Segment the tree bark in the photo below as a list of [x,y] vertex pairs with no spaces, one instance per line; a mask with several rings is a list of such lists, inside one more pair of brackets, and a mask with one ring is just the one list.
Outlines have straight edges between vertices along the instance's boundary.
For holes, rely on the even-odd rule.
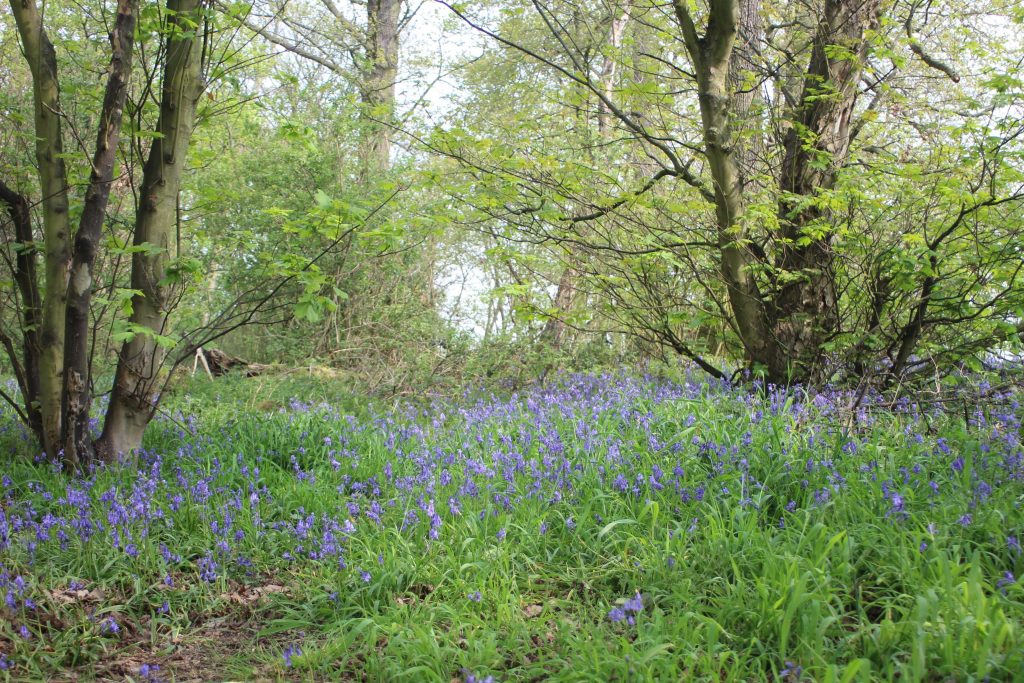
[[732,131],[735,101],[729,75],[733,59],[733,52],[741,20],[740,3],[736,0],[711,0],[707,30],[703,36],[699,36],[685,0],[673,0],[676,16],[682,30],[685,45],[694,65],[704,139],[704,153],[713,179],[721,274],[743,346],[750,361],[771,368],[775,349],[770,336],[770,323],[760,289],[751,272],[754,259],[746,246],[748,236],[742,225],[744,208],[741,166]]
[[[577,282],[580,276],[579,267],[582,256],[578,247],[573,246],[569,249],[568,262],[560,275],[553,303],[555,315],[548,317],[540,337],[551,348],[557,351],[561,348],[567,328],[565,319],[569,314],[576,299],[579,288]],[[603,58],[600,76],[600,87],[605,99],[599,99],[597,110],[597,126],[598,136],[601,141],[606,141],[611,134],[612,112],[608,104],[613,100],[619,63],[615,53],[621,48],[629,16],[630,5],[628,3],[620,15],[612,17],[607,39],[607,44],[611,51]]]
[[34,0],[11,0],[11,6],[21,40],[23,51],[32,75],[36,153],[41,194],[45,255],[45,280],[39,324],[39,385],[38,396],[41,425],[41,440],[44,451],[52,457],[60,451],[62,375],[64,339],[64,308],[69,260],[69,225],[66,171],[63,156],[60,96],[55,49],[42,25],[42,18]]
[[130,321],[136,333],[121,349],[103,431],[96,445],[98,455],[108,461],[138,449],[144,432],[155,411],[156,401],[155,389],[166,350],[157,340],[157,335],[167,336],[170,288],[165,281],[167,265],[175,244],[178,193],[196,117],[197,104],[203,89],[201,27],[203,23],[200,0],[167,0],[170,27],[157,130],[161,135],[154,141],[145,165],[140,202],[136,217],[134,245],[149,247],[133,254],[131,287],[142,293],[133,297],[133,308]]
[[138,0],[118,0],[117,15],[111,37],[112,55],[99,123],[90,181],[73,247],[65,316],[66,337],[64,350],[62,439],[65,462],[74,467],[91,460],[93,455],[92,437],[89,430],[89,413],[91,405],[91,371],[89,357],[90,310],[93,287],[93,268],[100,239],[110,192],[131,68]]
[[629,7],[627,6],[620,16],[613,18],[608,37],[608,44],[614,53],[604,56],[601,72],[601,88],[606,98],[598,101],[598,133],[600,138],[605,139],[609,135],[613,116],[607,102],[613,100],[616,77],[619,62],[615,54],[621,47],[625,30],[629,17]]
[[566,325],[565,318],[570,312],[576,297],[576,281],[579,274],[575,265],[578,258],[574,253],[569,256],[572,262],[564,267],[558,283],[553,301],[554,315],[549,316],[541,333],[541,338],[551,349],[558,351],[561,347],[565,335]]
[[740,182],[740,190],[744,195],[753,188],[758,172],[758,156],[763,146],[761,127],[755,119],[755,105],[762,102],[758,82],[758,70],[756,61],[757,47],[763,36],[763,22],[761,14],[761,0],[745,0],[740,3],[736,42],[730,56],[729,73],[729,87],[731,94],[730,117],[733,128],[742,132],[733,141]]
[[778,288],[773,301],[773,333],[788,367],[771,367],[771,374],[781,380],[787,373],[795,380],[817,380],[822,369],[822,346],[837,330],[839,317],[831,234],[826,226],[816,225],[829,214],[818,202],[808,199],[834,187],[838,173],[847,160],[851,138],[851,119],[863,65],[868,51],[866,32],[879,24],[881,0],[827,0],[816,31],[799,107],[794,111],[784,143],[784,157],[780,181],[781,252],[776,264],[785,281]]
[[360,155],[360,182],[365,185],[375,176],[387,170],[390,165],[391,129],[394,119],[399,58],[399,22],[402,4],[402,0],[367,0],[367,31],[365,41],[365,52],[361,66],[362,136]]
[[18,381],[24,402],[28,426],[42,443],[42,419],[38,400],[40,389],[39,381],[40,377],[39,369],[41,353],[39,321],[42,315],[42,309],[37,270],[37,252],[34,242],[29,203],[27,198],[0,181],[0,200],[7,205],[13,226],[16,251],[14,279],[20,296],[22,347],[20,361],[12,344],[7,350]]
[[[744,187],[755,150],[735,137],[734,128],[748,116],[754,94],[738,87],[740,80],[735,72],[751,61],[751,41],[760,29],[758,0],[710,0],[707,31],[699,35],[685,0],[674,0],[676,15],[695,70],[704,137],[704,152],[713,180],[722,274],[739,334],[749,361],[765,370],[768,380],[775,383],[814,380],[821,367],[822,346],[839,322],[829,234],[808,236],[805,230],[826,215],[818,204],[803,200],[833,187],[838,171],[846,161],[851,139],[850,122],[862,66],[867,54],[866,31],[879,22],[880,0],[825,0],[823,16],[816,30],[800,104],[794,113],[785,143],[780,185],[781,253],[775,269],[788,275],[769,298],[760,289],[750,269],[762,259],[748,248],[749,236],[743,228]],[[737,46],[737,32],[746,37]]]

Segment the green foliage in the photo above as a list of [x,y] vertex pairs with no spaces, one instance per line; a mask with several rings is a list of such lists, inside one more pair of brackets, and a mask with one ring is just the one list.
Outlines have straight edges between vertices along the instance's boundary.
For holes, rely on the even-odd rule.
[[[147,500],[151,514],[119,527],[120,546],[105,529],[87,540],[39,541],[30,557],[19,540],[0,550],[6,572],[23,575],[37,608],[6,613],[0,629],[13,680],[40,680],[58,675],[107,676],[113,667],[160,663],[165,676],[240,679],[364,675],[373,680],[465,680],[468,672],[505,681],[552,680],[771,680],[861,681],[939,678],[1011,680],[1023,664],[1024,590],[1004,574],[1024,575],[1024,559],[1006,536],[1021,537],[1020,482],[990,480],[1022,415],[1000,403],[981,403],[967,426],[958,412],[872,410],[851,428],[842,397],[757,396],[703,386],[660,399],[654,385],[580,377],[511,398],[471,394],[463,402],[382,406],[346,392],[347,382],[292,374],[270,378],[198,379],[169,397],[138,464],[103,468],[80,488],[94,514],[105,514],[112,501]],[[75,516],[67,475],[25,458],[6,467],[5,516],[32,510]],[[434,462],[452,478],[431,480],[442,536],[432,541],[425,521],[402,528],[418,494],[401,488]],[[571,489],[554,501],[555,480],[523,478],[500,469],[511,448],[539,469],[551,455],[544,443],[560,447]],[[343,568],[334,557],[316,558],[325,518],[352,519],[357,529],[345,543]],[[633,626],[608,619],[638,590],[644,605]],[[619,490],[618,471],[641,473],[640,493]],[[469,479],[496,487],[473,496],[458,492]],[[202,580],[200,562],[209,555],[217,560],[216,576]],[[371,500],[382,501],[380,525],[364,515]],[[378,482],[380,496],[360,493],[354,483]],[[117,635],[102,632],[108,615],[121,625]],[[311,516],[314,522],[303,538],[292,532]],[[459,513],[447,509],[450,496],[459,496]],[[287,666],[283,650],[302,647]],[[24,623],[33,635],[28,641],[16,633]],[[4,438],[16,449],[17,436],[7,428]],[[164,559],[161,546],[182,559]]]

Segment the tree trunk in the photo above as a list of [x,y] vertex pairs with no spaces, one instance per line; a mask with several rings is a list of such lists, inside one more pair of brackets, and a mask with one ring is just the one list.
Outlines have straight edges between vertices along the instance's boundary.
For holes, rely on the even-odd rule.
[[605,99],[598,102],[598,135],[604,140],[610,133],[612,118],[612,113],[606,102],[613,99],[618,63],[616,52],[621,48],[625,30],[629,17],[629,9],[627,5],[620,16],[613,18],[609,32],[608,43],[613,52],[605,56],[602,64],[601,75],[601,86]]
[[[833,187],[839,171],[845,165],[851,141],[851,120],[863,64],[867,57],[868,45],[865,33],[878,25],[881,0],[826,0],[824,10],[816,31],[799,107],[794,111],[784,144],[784,157],[780,181],[781,254],[775,266],[785,278],[775,295],[773,305],[773,334],[789,364],[788,372],[796,380],[819,380],[822,369],[822,346],[837,330],[839,317],[830,230],[825,226],[815,226],[829,214],[819,203],[807,199]],[[777,367],[771,373],[778,376],[787,369]],[[808,228],[821,233],[809,235]]]
[[39,369],[41,353],[39,323],[42,313],[37,270],[37,261],[28,199],[0,181],[0,201],[7,204],[14,230],[14,243],[16,247],[15,270],[14,277],[20,298],[22,345],[20,360],[12,342],[6,350],[15,373],[25,405],[25,415],[28,426],[42,443],[42,421],[38,400],[40,390],[39,381]]
[[[574,264],[567,264],[563,270],[558,283],[555,296],[553,300],[553,307],[556,313],[548,318],[541,334],[541,339],[552,349],[556,351],[560,349],[565,335],[566,325],[565,316],[569,314],[576,296],[576,281],[578,273]],[[577,260],[576,256],[570,255],[573,262]]]
[[694,65],[704,138],[704,153],[712,176],[720,258],[720,269],[740,337],[749,361],[768,367],[773,365],[775,350],[769,332],[769,321],[760,290],[751,272],[755,260],[746,246],[748,237],[741,223],[744,209],[741,165],[732,132],[734,108],[737,104],[729,75],[733,60],[734,47],[742,16],[756,16],[756,10],[740,13],[740,3],[735,0],[715,0],[711,3],[708,26],[704,36],[698,36],[695,25],[684,0],[675,0],[674,5],[687,50]]
[[[557,351],[561,348],[567,327],[565,319],[570,313],[577,296],[581,256],[579,247],[572,246],[569,251],[568,260],[560,276],[553,302],[555,314],[547,319],[541,337],[549,347]],[[601,141],[606,141],[611,134],[612,113],[608,103],[613,100],[618,69],[617,51],[621,49],[626,27],[629,19],[629,5],[627,4],[620,15],[612,18],[607,40],[610,51],[603,59],[600,80],[601,92],[605,99],[598,99],[597,122],[598,135]]]
[[391,127],[394,123],[396,83],[398,74],[399,54],[398,24],[403,0],[367,0],[367,30],[364,59],[361,66],[362,138],[360,153],[360,182],[365,185],[375,176],[390,168]]
[[69,232],[68,199],[63,151],[56,53],[42,24],[42,19],[34,0],[11,0],[11,6],[17,25],[24,53],[32,74],[36,149],[43,215],[45,258],[45,280],[39,325],[39,385],[38,396],[43,450],[51,457],[60,451],[62,374],[64,339],[64,305],[69,257]]
[[66,306],[65,327],[62,439],[65,462],[74,467],[91,460],[93,453],[92,439],[89,429],[89,414],[91,403],[91,371],[89,359],[90,306],[93,287],[93,268],[106,212],[120,135],[123,113],[131,67],[138,0],[118,0],[117,16],[111,37],[112,55],[100,118],[90,180],[78,229],[74,242]]
[[[812,239],[807,245],[797,245],[807,227],[825,215],[814,203],[800,200],[833,187],[837,172],[845,162],[850,144],[850,121],[862,65],[867,53],[866,30],[878,23],[881,0],[825,0],[823,17],[816,30],[802,97],[785,142],[779,211],[783,227],[779,240],[784,246],[776,268],[801,275],[793,281],[789,277],[771,298],[765,298],[750,270],[761,259],[748,248],[749,238],[742,226],[745,178],[755,157],[754,148],[733,136],[734,128],[748,116],[754,95],[737,87],[742,79],[734,72],[751,63],[751,43],[761,28],[758,0],[711,0],[706,34],[699,36],[685,0],[674,0],[674,7],[696,75],[705,146],[704,151],[713,179],[722,273],[736,325],[749,361],[763,368],[772,383],[814,379],[821,366],[822,346],[837,325],[838,315],[829,236]],[[738,31],[744,38],[736,45]],[[843,48],[845,59],[834,46]]]
[[729,72],[730,106],[730,117],[733,128],[742,132],[733,139],[734,152],[739,173],[740,191],[744,194],[753,189],[758,172],[758,157],[763,145],[761,126],[756,122],[754,107],[762,102],[759,87],[759,75],[755,58],[758,53],[758,43],[763,39],[763,22],[761,14],[761,0],[746,0],[740,3],[736,42],[730,56]]
[[148,249],[133,253],[131,287],[143,293],[132,298],[133,309],[130,321],[136,334],[124,344],[120,353],[113,388],[102,435],[96,445],[99,456],[110,460],[139,448],[146,427],[155,411],[156,401],[155,389],[166,350],[156,337],[168,335],[169,296],[170,288],[165,281],[167,265],[175,242],[178,194],[195,120],[197,103],[204,86],[202,75],[203,42],[197,28],[203,25],[200,0],[168,0],[170,29],[163,79],[160,111],[157,129],[160,134],[154,141],[146,162],[134,237],[135,246],[147,245]]

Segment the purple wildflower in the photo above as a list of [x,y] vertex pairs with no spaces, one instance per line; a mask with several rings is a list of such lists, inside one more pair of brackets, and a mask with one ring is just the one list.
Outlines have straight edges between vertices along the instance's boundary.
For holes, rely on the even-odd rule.
[[625,601],[623,605],[623,609],[628,612],[638,613],[642,612],[644,607],[642,597],[638,590],[633,597]]
[[286,667],[290,668],[293,666],[293,662],[292,658],[296,656],[301,656],[302,652],[300,647],[296,645],[290,645],[284,649],[283,654],[284,663]]
[[803,667],[790,661],[785,661],[785,667],[779,673],[780,677],[792,681],[800,681],[802,676]]
[[139,668],[139,677],[146,683],[159,683],[160,679],[158,673],[160,670],[160,666],[155,664],[151,665],[152,664],[142,663]]

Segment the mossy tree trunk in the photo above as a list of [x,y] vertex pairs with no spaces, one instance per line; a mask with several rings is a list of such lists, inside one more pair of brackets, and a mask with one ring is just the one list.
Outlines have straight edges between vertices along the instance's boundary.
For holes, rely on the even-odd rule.
[[32,74],[36,157],[40,184],[44,243],[44,281],[39,322],[38,393],[41,444],[48,455],[53,456],[60,451],[63,369],[65,329],[65,296],[70,255],[67,175],[63,154],[60,93],[55,49],[44,28],[41,13],[34,0],[10,0],[25,58]]
[[141,447],[143,434],[155,411],[159,376],[167,348],[160,341],[168,336],[172,289],[167,280],[169,261],[175,254],[180,184],[196,119],[197,104],[205,86],[203,76],[202,5],[200,0],[168,0],[169,19],[167,53],[162,82],[160,110],[157,127],[158,137],[154,140],[145,164],[133,245],[141,248],[132,255],[131,288],[141,293],[133,297],[129,331],[135,332],[123,345],[119,355],[115,379],[102,433],[96,445],[97,453],[107,461],[129,453]]

